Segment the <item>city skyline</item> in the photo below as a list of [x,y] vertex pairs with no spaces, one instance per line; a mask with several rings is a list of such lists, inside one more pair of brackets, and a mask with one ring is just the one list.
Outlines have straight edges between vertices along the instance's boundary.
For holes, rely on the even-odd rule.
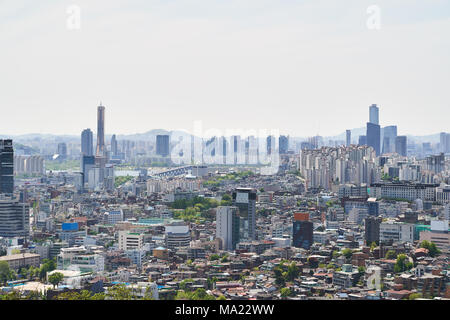
[[372,30],[367,27],[369,1],[354,1],[344,7],[330,1],[293,3],[286,1],[275,4],[266,1],[264,6],[255,1],[226,3],[199,1],[189,4],[178,0],[165,5],[140,1],[120,6],[114,1],[93,3],[81,0],[76,3],[81,10],[81,26],[79,30],[70,30],[66,27],[68,0],[55,3],[44,1],[24,7],[24,1],[3,1],[0,27],[0,37],[7,49],[0,52],[0,66],[7,77],[0,77],[0,84],[4,90],[0,98],[0,105],[9,106],[9,121],[2,126],[2,134],[16,135],[25,133],[78,134],[80,128],[95,128],[95,122],[90,116],[92,107],[102,100],[109,109],[108,127],[118,135],[145,132],[150,128],[181,129],[191,132],[194,121],[201,120],[205,127],[228,128],[279,129],[281,133],[293,136],[332,135],[350,128],[360,128],[361,119],[367,120],[367,104],[376,103],[383,111],[379,121],[387,126],[393,119],[403,134],[427,135],[449,130],[445,118],[448,113],[450,97],[446,85],[450,81],[449,40],[442,33],[450,29],[449,4],[441,0],[432,3],[408,2],[408,16],[402,3],[377,1],[381,14],[380,30]]
[[[58,0],[0,0],[0,103],[3,118],[0,127],[0,300],[5,301],[97,301],[149,301],[170,318],[197,317],[221,318],[225,315],[292,317],[291,307],[311,301],[315,313],[333,301],[349,302],[435,300],[437,304],[450,300],[450,95],[450,0],[348,0],[344,3],[331,0]],[[95,308],[103,319],[113,308]]]
[[[268,130],[264,129],[252,132],[247,129],[239,129],[235,130],[226,128],[221,135],[207,134],[214,131],[210,131],[211,128],[204,129],[202,121],[194,123],[194,130],[191,131],[182,129],[176,130],[170,130],[162,128],[154,128],[144,132],[137,132],[133,134],[123,134],[109,133],[105,132],[105,112],[106,108],[101,101],[96,108],[97,112],[97,122],[96,120],[97,131],[101,131],[100,137],[89,128],[81,130],[82,141],[87,138],[83,136],[89,131],[92,139],[95,135],[97,141],[96,148],[98,147],[100,138],[104,149],[106,137],[111,138],[132,136],[135,135],[144,135],[150,133],[154,134],[156,137],[161,134],[170,134],[174,132],[183,132],[201,138],[211,138],[217,136],[225,136],[230,137],[233,135],[238,135],[242,132],[246,136],[254,136],[260,138],[265,138],[278,132],[278,136],[290,137],[296,139],[306,139],[318,136],[325,138],[333,138],[337,139],[341,135],[342,140],[346,140],[349,131],[352,143],[357,143],[360,136],[365,136],[367,124],[375,124],[371,119],[375,116],[372,110],[376,107],[376,124],[381,130],[395,130],[395,137],[397,134],[397,125],[390,125],[386,126],[381,124],[378,119],[380,111],[378,104],[372,104],[368,106],[368,121],[364,127],[348,129],[332,136],[322,136],[318,134],[300,137],[284,133],[280,133],[277,129]],[[31,136],[36,135],[74,138],[78,135],[64,134],[61,135],[48,133],[27,133],[15,135],[8,135],[0,132],[0,138]],[[433,134],[414,137],[425,138],[434,136],[435,141],[445,132],[438,132]],[[380,148],[384,147],[383,141],[380,141]],[[412,134],[405,134],[405,136],[415,136]],[[360,134],[355,135],[355,132]],[[385,133],[389,135],[392,133]]]

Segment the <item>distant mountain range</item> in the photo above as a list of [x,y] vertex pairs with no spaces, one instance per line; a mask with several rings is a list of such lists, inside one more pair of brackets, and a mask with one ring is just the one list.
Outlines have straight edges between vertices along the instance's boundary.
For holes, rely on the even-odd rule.
[[[80,135],[59,135],[49,134],[29,133],[31,134],[15,135],[8,135],[0,134],[0,139],[12,138],[14,140],[21,142],[34,140],[36,142],[41,141],[76,142],[80,140]],[[169,131],[162,129],[154,129],[144,133],[140,133],[124,135],[122,134],[117,135],[117,139],[120,140],[145,141],[154,140],[157,135],[168,134],[182,134],[186,135],[186,133],[181,131]],[[422,136],[407,135],[408,139],[417,143],[429,142],[434,143],[438,143],[440,139],[440,133]],[[351,129],[352,141],[357,142],[360,135],[366,135],[366,127]],[[346,140],[346,132],[333,136],[323,136],[324,141],[333,140]],[[289,136],[295,141],[300,141],[307,140],[307,137],[301,137]],[[107,134],[105,139],[109,140],[113,135]]]

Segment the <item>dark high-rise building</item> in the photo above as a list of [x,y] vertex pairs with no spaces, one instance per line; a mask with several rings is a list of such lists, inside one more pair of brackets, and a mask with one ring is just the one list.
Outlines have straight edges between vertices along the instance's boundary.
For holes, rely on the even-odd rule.
[[93,154],[93,133],[90,129],[86,129],[82,131],[81,138],[81,155],[92,156]]
[[380,156],[379,159],[379,166],[382,167],[388,162],[388,157]]
[[22,203],[21,204],[18,200],[14,200],[10,198],[0,197],[0,237],[24,237],[29,235],[29,208],[28,204]]
[[373,147],[376,153],[376,157],[380,155],[380,127],[379,125],[368,122],[367,125],[367,131],[366,135],[367,139],[367,145]]
[[232,149],[233,158],[232,163],[235,164],[239,163],[241,150],[240,143],[241,145],[241,139],[240,135],[233,135],[235,136],[231,136],[231,141],[232,147],[229,148]]
[[346,130],[346,146],[350,146],[351,144],[351,130]]
[[445,170],[445,154],[443,153],[438,154],[440,155],[431,155],[426,157],[426,169],[433,172],[434,173],[439,173]]
[[105,155],[105,107],[100,104],[97,109],[97,141],[96,156],[100,157],[104,157]]
[[62,142],[60,143],[58,143],[57,150],[57,154],[58,154],[60,159],[66,159],[67,157],[67,147],[66,143]]
[[385,153],[390,153],[395,152],[395,143],[397,136],[397,126],[388,126],[383,128],[383,145],[382,152]]
[[0,193],[7,194],[13,194],[14,190],[14,156],[13,143],[11,139],[4,140],[0,139]]
[[113,156],[117,156],[118,154],[118,144],[116,139],[116,135],[114,134],[113,133],[111,140],[111,155]]
[[280,154],[286,154],[288,152],[289,146],[289,137],[285,136],[280,136],[279,139],[279,150]]
[[169,155],[169,135],[157,135],[156,138],[156,152],[157,154],[162,156],[165,157]]
[[389,167],[388,170],[388,175],[392,178],[399,178],[400,172],[400,168],[398,167]]
[[376,125],[379,125],[379,109],[376,104],[372,104],[369,108],[369,122]]
[[82,185],[84,188],[84,184],[89,181],[88,180],[89,170],[95,166],[96,164],[96,157],[94,156],[87,156],[83,155],[82,158],[81,164],[82,176]]
[[268,136],[266,140],[267,141],[266,145],[267,151],[267,155],[271,155],[273,150],[274,152],[275,150],[275,137],[273,136]]
[[[218,147],[217,144],[218,141],[216,137],[212,137],[204,143],[203,155],[207,157],[212,156],[210,157],[214,157],[216,154],[216,147]],[[158,152],[158,144],[157,146],[157,154]],[[217,155],[219,152],[219,150],[217,150]]]
[[397,136],[396,139],[395,147],[396,153],[397,153],[402,156],[407,156],[407,137],[405,136]]
[[309,219],[309,213],[294,213],[293,230],[293,246],[299,248],[309,249],[313,242],[313,223]]
[[373,242],[374,242],[379,245],[380,235],[380,225],[382,221],[382,217],[378,217],[370,216],[372,217],[368,217],[364,220],[365,222],[365,236],[366,244],[369,245]]
[[226,161],[227,155],[227,145],[228,143],[226,138],[222,136],[220,139],[221,143],[221,146],[219,143],[219,148],[222,147],[222,151],[223,161],[224,164],[228,162]]
[[251,188],[236,188],[232,195],[233,206],[235,206],[239,209],[240,227],[240,240],[256,240],[256,190]]
[[363,145],[367,145],[367,137],[364,135],[360,136],[359,135],[359,139],[358,144],[362,146]]
[[245,139],[244,144],[244,153],[246,161],[245,163],[248,163],[248,159],[249,153],[250,143],[249,141],[250,137],[247,137],[247,139]]

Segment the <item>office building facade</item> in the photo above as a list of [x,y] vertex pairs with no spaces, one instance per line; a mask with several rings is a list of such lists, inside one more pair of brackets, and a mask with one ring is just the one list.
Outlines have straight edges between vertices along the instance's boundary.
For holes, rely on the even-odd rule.
[[290,137],[281,135],[279,138],[279,153],[282,154],[286,154],[288,152],[289,146],[289,138]]
[[360,137],[359,135],[358,145],[363,146],[363,145],[367,145],[367,136],[365,135],[361,135]]
[[313,223],[309,219],[309,213],[294,213],[293,230],[293,246],[299,248],[309,249],[313,242]]
[[256,240],[256,190],[251,188],[237,188],[232,195],[232,200],[233,206],[235,206],[239,209],[240,227],[240,240]]
[[95,168],[95,156],[92,156],[82,155],[81,167],[82,173],[82,185],[84,188],[84,184],[88,182],[89,182],[89,172],[94,166]]
[[216,239],[220,239],[222,246],[222,250],[229,251],[235,250],[236,245],[239,241],[239,210],[237,207],[229,206],[219,206],[216,211]]
[[384,243],[392,241],[393,242],[408,242],[412,243],[414,240],[414,225],[406,223],[400,223],[388,221],[389,222],[382,222],[380,225],[380,243]]
[[161,156],[166,157],[169,155],[170,139],[169,135],[157,135],[156,138],[156,154]]
[[20,203],[18,200],[14,200],[9,197],[7,197],[0,195],[0,237],[25,237],[29,235],[30,227],[29,222],[30,218],[29,211],[29,205],[24,203]]
[[391,153],[395,152],[395,146],[397,135],[397,126],[388,126],[383,128],[383,138],[382,153]]
[[90,129],[86,129],[82,131],[81,136],[81,156],[85,155],[86,156],[92,156],[94,155],[93,150],[93,133]]
[[376,104],[372,104],[369,108],[369,122],[376,125],[379,125],[379,109]]
[[382,222],[382,218],[378,217],[367,217],[365,220],[365,236],[366,244],[370,246],[372,242],[374,242],[379,245],[380,237],[380,226]]
[[165,227],[166,247],[169,249],[174,250],[183,247],[190,247],[191,236],[189,226],[185,225],[184,222],[174,222],[169,225]]
[[4,140],[0,139],[0,193],[7,194],[13,194],[14,190],[14,158],[13,141],[9,139]]
[[379,125],[368,122],[367,125],[367,134],[366,132],[367,145],[373,147],[378,157],[380,154],[380,127]]
[[396,137],[395,147],[396,153],[397,153],[402,156],[406,157],[407,155],[407,137],[405,136],[400,136]]

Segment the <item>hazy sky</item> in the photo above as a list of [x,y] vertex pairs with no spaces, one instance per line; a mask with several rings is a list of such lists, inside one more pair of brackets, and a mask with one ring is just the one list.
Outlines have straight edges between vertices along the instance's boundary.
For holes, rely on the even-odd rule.
[[[291,136],[336,135],[349,128],[363,127],[368,120],[368,105],[378,103],[381,126],[397,124],[399,134],[430,134],[450,130],[450,0],[444,0],[307,0],[57,0],[0,0],[0,118],[0,134],[44,133],[79,134],[82,129],[89,127],[96,131],[96,108],[101,100],[106,107],[106,132],[121,134],[143,132],[153,129],[182,129],[193,132],[193,122],[201,120],[205,129],[212,127],[222,130],[231,128],[276,129]],[[80,29],[71,30],[67,26],[69,5],[77,5],[81,10]],[[367,20],[374,17],[366,8],[375,4],[380,10],[380,29],[368,29]]]

